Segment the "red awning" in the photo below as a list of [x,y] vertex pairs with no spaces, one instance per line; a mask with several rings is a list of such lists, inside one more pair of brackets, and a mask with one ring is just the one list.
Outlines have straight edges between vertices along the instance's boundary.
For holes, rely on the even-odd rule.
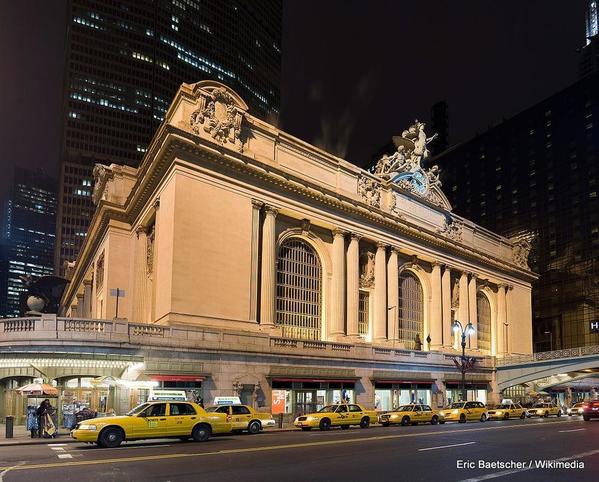
[[324,378],[320,378],[316,379],[312,378],[272,378],[272,381],[281,382],[303,382],[318,383],[322,382],[345,383],[355,383],[356,379],[346,379]]
[[203,381],[205,377],[201,376],[191,375],[151,375],[150,378],[155,381],[163,381],[186,382],[199,382]]
[[414,384],[427,385],[431,385],[435,382],[428,380],[381,380],[375,379],[374,381],[375,383],[390,384]]

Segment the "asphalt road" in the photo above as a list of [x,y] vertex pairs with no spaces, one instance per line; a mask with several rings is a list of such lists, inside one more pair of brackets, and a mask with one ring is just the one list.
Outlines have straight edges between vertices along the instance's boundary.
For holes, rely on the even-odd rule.
[[[268,433],[253,436],[247,435],[216,436],[206,443],[183,442],[168,440],[129,443],[116,449],[100,449],[84,444],[58,444],[0,447],[0,482],[44,480],[77,481],[217,481],[351,481],[355,480],[398,481],[460,481],[464,480],[557,481],[596,480],[599,473],[599,420],[584,422],[579,418],[560,418],[500,421],[437,425],[342,430]],[[536,464],[556,460],[571,464],[574,468],[536,468]],[[521,463],[521,467],[479,467],[479,461],[490,463]]]

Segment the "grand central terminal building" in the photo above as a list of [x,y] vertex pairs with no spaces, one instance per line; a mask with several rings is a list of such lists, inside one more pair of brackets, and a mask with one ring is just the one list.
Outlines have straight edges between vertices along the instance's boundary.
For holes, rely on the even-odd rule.
[[[72,379],[107,376],[129,383],[114,403],[118,408],[141,401],[143,381],[167,387],[193,387],[208,404],[217,396],[236,395],[260,409],[292,414],[346,398],[379,409],[418,400],[437,406],[457,400],[461,374],[453,361],[462,351],[452,327],[455,320],[475,327],[467,341],[466,354],[477,360],[466,378],[469,398],[496,402],[500,395],[494,380],[494,359],[508,355],[532,353],[531,284],[536,278],[526,263],[530,246],[525,240],[506,239],[454,214],[441,188],[437,166],[429,166],[425,125],[417,121],[394,140],[397,151],[382,158],[370,173],[292,136],[252,116],[243,100],[229,88],[212,80],[181,86],[139,169],[116,164],[95,166],[94,200],[98,206],[63,299],[62,313],[54,320],[34,319],[29,331],[4,319],[4,331],[16,352],[26,353],[28,361],[40,355],[41,346],[60,344],[52,356],[76,361],[67,369]],[[108,364],[106,373],[89,361],[100,357]],[[66,378],[55,370],[54,379]]]

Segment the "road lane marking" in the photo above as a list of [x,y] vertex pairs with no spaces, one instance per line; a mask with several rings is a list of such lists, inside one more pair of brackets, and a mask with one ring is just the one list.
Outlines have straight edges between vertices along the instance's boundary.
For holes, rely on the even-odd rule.
[[65,448],[61,447],[51,447],[51,450],[63,452],[65,451]]
[[[520,428],[528,428],[545,427],[549,424],[557,424],[570,423],[569,420],[562,421],[548,422],[541,424],[529,424],[497,426],[468,429],[446,430],[377,436],[338,440],[340,439],[309,442],[279,445],[221,450],[212,452],[186,453],[163,454],[129,457],[77,461],[58,463],[32,464],[14,467],[11,470],[28,470],[52,468],[65,468],[71,466],[97,465],[101,464],[148,461],[197,457],[270,451],[298,448],[378,441],[414,437],[484,431],[491,430],[502,430]],[[1,471],[8,467],[0,467]]]
[[441,449],[455,447],[475,444],[477,442],[471,441],[473,442],[470,442],[455,444],[440,446],[435,447],[421,448],[417,450],[419,451],[425,451]]
[[[478,482],[495,478],[502,477],[535,469],[539,470],[533,465],[530,466],[525,468],[517,469],[512,469],[479,476],[480,477],[476,477],[462,480],[459,482]],[[599,449],[591,451],[564,457],[559,459],[555,459],[555,461],[560,462],[565,462],[587,457],[594,455],[599,453]]]
[[62,447],[68,445],[65,443],[54,443],[50,444],[47,444],[48,447]]
[[578,428],[580,429],[563,430],[559,431],[559,433],[563,433],[574,432],[586,430],[585,428]]
[[63,459],[71,458],[72,460],[73,456],[70,454],[57,454],[58,458]]

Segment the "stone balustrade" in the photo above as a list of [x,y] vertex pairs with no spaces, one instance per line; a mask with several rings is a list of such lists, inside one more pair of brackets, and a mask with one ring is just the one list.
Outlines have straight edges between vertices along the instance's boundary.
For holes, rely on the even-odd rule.
[[[415,351],[391,347],[373,345],[369,343],[358,343],[354,344],[322,341],[308,341],[284,338],[272,337],[265,333],[222,330],[213,328],[132,323],[125,320],[99,320],[45,316],[40,317],[0,319],[0,346],[6,344],[14,347],[42,341],[49,345],[85,344],[87,346],[116,346],[121,347],[132,346],[177,349],[208,349],[212,350],[286,354],[308,357],[312,356],[338,358],[406,362],[418,361],[442,366],[454,366],[453,359],[455,355],[436,351]],[[494,357],[477,357],[477,366],[481,368],[494,368]]]

